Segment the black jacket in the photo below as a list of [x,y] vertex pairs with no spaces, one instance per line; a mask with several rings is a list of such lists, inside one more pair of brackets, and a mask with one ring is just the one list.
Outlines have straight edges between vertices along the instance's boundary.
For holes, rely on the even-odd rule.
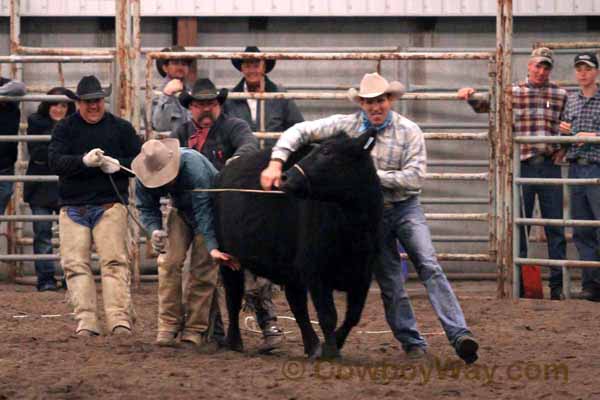
[[[24,185],[24,201],[28,203],[32,206],[52,208],[57,208],[58,204],[58,187],[57,183],[51,182],[26,182]],[[30,157],[27,171],[27,175],[53,175],[48,164],[48,142],[28,142],[27,145]],[[53,130],[55,123],[52,119],[37,113],[29,115],[27,133],[29,135],[49,135]]]
[[[51,171],[59,175],[59,205],[99,205],[114,202],[119,202],[119,198],[115,192],[107,175],[98,167],[87,168],[83,162],[83,155],[94,148],[99,148],[103,150],[105,155],[118,159],[121,165],[130,168],[132,160],[141,151],[141,142],[132,125],[127,121],[106,112],[102,120],[95,124],[88,124],[78,112],[60,121],[54,129],[48,151],[49,164]],[[127,203],[128,197],[128,186],[130,174],[120,170],[112,175],[120,193]]]
[[[282,132],[297,123],[305,121],[302,114],[293,100],[265,100],[265,130],[269,132]],[[257,111],[257,122],[252,120],[250,109],[245,98],[238,100],[227,100],[224,105],[225,111],[228,115],[243,119],[250,125],[253,131],[259,131],[260,117],[260,113]],[[265,92],[285,92],[285,90],[274,83],[267,77],[265,77]],[[232,90],[232,92],[244,92],[244,85],[245,81],[243,78]]]
[[[0,129],[3,135],[17,135],[19,130],[20,116],[19,104],[16,102],[0,102]],[[0,169],[12,168],[17,158],[17,141],[12,142],[0,142]],[[5,78],[0,78],[0,87],[11,81]]]
[[[231,117],[222,113],[210,130],[206,141],[202,149],[201,153],[210,160],[217,170],[221,170],[224,166],[227,159],[256,151],[259,149],[258,141],[252,133],[248,124],[239,118]],[[188,147],[188,139],[196,130],[191,120],[182,125],[175,131],[170,134],[170,137],[179,139],[181,147]]]

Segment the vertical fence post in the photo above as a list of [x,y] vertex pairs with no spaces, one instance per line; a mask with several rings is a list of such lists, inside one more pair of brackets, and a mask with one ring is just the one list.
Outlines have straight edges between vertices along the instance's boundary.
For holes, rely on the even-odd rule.
[[[20,15],[20,0],[10,0],[10,55],[16,54],[20,43],[21,24]],[[7,253],[12,254],[16,254],[18,250],[17,245],[17,235],[20,227],[22,231],[22,222],[11,221],[6,224],[7,234]],[[18,202],[19,194],[22,184],[15,183],[12,197],[7,210],[7,214],[18,214]],[[18,275],[19,263],[15,261],[7,263],[7,276],[9,281],[14,281]],[[10,70],[12,79],[23,80],[21,64],[12,63]],[[19,142],[17,154],[17,163],[15,164],[16,172],[20,174],[19,168],[24,155],[23,144]],[[20,103],[18,108],[22,108]]]
[[500,205],[498,240],[499,292],[500,297],[504,297],[506,293],[506,287],[507,267],[512,269],[512,279],[514,288],[515,274],[518,272],[514,264],[514,244],[513,237],[514,233],[513,216],[513,174],[512,133],[512,30],[513,23],[512,18],[512,0],[498,0],[497,29],[497,69],[498,73],[497,108],[497,121],[498,143],[497,166],[499,173],[499,184],[498,201]]
[[490,108],[488,116],[488,198],[489,201],[488,206],[489,213],[488,226],[489,245],[488,250],[491,260],[495,262],[497,269],[497,298],[505,298],[503,277],[501,264],[498,260],[498,218],[499,212],[498,191],[498,170],[496,162],[498,151],[497,110],[497,93],[496,89],[497,77],[497,65],[495,59],[489,61],[488,65],[489,87],[489,100]]
[[131,97],[131,64],[130,60],[131,38],[131,11],[130,0],[122,0],[116,2],[116,54],[117,58],[116,73],[116,87],[117,91],[115,112],[122,118],[130,120],[132,116]]

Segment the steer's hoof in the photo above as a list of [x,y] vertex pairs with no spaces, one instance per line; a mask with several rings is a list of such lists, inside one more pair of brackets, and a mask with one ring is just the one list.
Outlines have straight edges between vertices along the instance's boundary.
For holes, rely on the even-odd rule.
[[311,361],[315,361],[319,359],[321,357],[322,353],[322,348],[320,343],[317,343],[308,353],[308,359]]
[[341,358],[341,355],[339,349],[338,351],[337,347],[326,346],[327,345],[323,346],[323,350],[320,359],[325,360],[332,360]]
[[233,351],[240,352],[240,353],[244,352],[243,343],[241,340],[227,340],[226,343],[226,347],[231,350]]

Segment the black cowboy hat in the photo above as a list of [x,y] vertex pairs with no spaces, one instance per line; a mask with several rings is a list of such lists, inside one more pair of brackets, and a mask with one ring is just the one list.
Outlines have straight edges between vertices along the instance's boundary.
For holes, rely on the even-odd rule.
[[[265,62],[265,72],[266,74],[273,70],[275,66],[276,62],[276,60],[272,59],[266,59]],[[245,59],[235,58],[234,59],[230,59],[233,65],[237,70],[241,71],[241,65]],[[255,46],[247,46],[244,51],[245,52],[260,52],[259,48]]]
[[179,100],[183,107],[187,108],[192,100],[196,100],[200,101],[217,99],[220,105],[224,103],[228,94],[228,90],[224,88],[218,90],[209,78],[200,78],[194,83],[191,94],[190,94],[185,91],[179,96]]
[[79,82],[77,86],[76,93],[69,91],[63,93],[68,97],[75,100],[91,100],[103,98],[107,97],[111,95],[112,88],[110,85],[105,92],[101,86],[100,82],[94,75],[84,76]]
[[[166,77],[166,73],[163,69],[164,65],[168,63],[171,59],[156,59],[156,68],[159,73],[162,77]],[[175,46],[167,47],[162,49],[161,52],[184,52],[186,51],[185,47],[178,45],[173,45]],[[183,59],[184,62],[187,62],[188,66],[192,64],[192,60],[190,59]]]

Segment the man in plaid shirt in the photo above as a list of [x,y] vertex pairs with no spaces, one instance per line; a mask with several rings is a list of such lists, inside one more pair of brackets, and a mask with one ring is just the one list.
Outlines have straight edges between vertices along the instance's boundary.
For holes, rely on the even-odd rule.
[[269,165],[261,174],[261,185],[266,191],[279,186],[283,164],[292,153],[304,144],[324,140],[342,130],[352,137],[358,136],[370,129],[377,130],[376,143],[371,153],[380,180],[384,197],[383,231],[380,260],[373,271],[380,287],[387,321],[409,358],[419,358],[424,356],[427,344],[417,329],[413,310],[403,285],[401,261],[395,240],[399,240],[413,262],[420,279],[426,287],[430,301],[444,329],[448,339],[458,355],[468,364],[477,361],[478,344],[467,327],[463,313],[456,297],[436,257],[430,234],[419,199],[426,171],[426,153],[424,137],[419,127],[413,122],[392,110],[392,102],[404,93],[404,86],[398,82],[389,82],[376,73],[364,75],[360,85],[360,91],[351,88],[348,95],[352,101],[360,105],[361,111],[348,115],[335,115],[327,118],[299,123],[286,130],[274,147]]
[[[559,129],[560,120],[567,98],[567,92],[549,80],[553,65],[553,55],[550,49],[541,47],[533,50],[528,63],[528,75],[526,80],[512,86],[513,100],[513,136],[555,136],[560,134]],[[561,168],[557,163],[565,155],[558,144],[520,144],[521,176],[529,178],[561,178]],[[563,194],[562,187],[558,185],[522,185],[522,203],[526,218],[531,218],[537,194],[542,217],[546,219],[563,219]],[[544,226],[550,259],[566,259],[566,242],[563,226]],[[549,285],[552,300],[560,300],[562,292],[562,270],[558,267],[551,267]],[[489,101],[470,100],[469,97],[476,91],[472,88],[463,88],[458,91],[458,96],[467,101],[475,111],[480,113],[489,112]],[[523,258],[527,257],[527,240],[524,227],[520,227],[520,248],[519,257]]]
[[[580,87],[580,91],[569,96],[560,129],[562,134],[572,134],[578,137],[600,137],[600,94],[597,83],[599,62],[595,54],[590,52],[578,53],[574,60],[575,76]],[[569,146],[566,157],[570,163],[569,172],[569,178],[600,178],[600,145],[578,143]],[[578,220],[600,220],[600,186],[596,185],[581,186],[575,185],[570,187],[571,217]],[[599,251],[600,247],[599,232],[596,227],[575,227],[573,238],[581,260],[590,261],[600,261]],[[593,301],[600,301],[600,268],[584,268],[582,274],[582,287],[581,298]]]

